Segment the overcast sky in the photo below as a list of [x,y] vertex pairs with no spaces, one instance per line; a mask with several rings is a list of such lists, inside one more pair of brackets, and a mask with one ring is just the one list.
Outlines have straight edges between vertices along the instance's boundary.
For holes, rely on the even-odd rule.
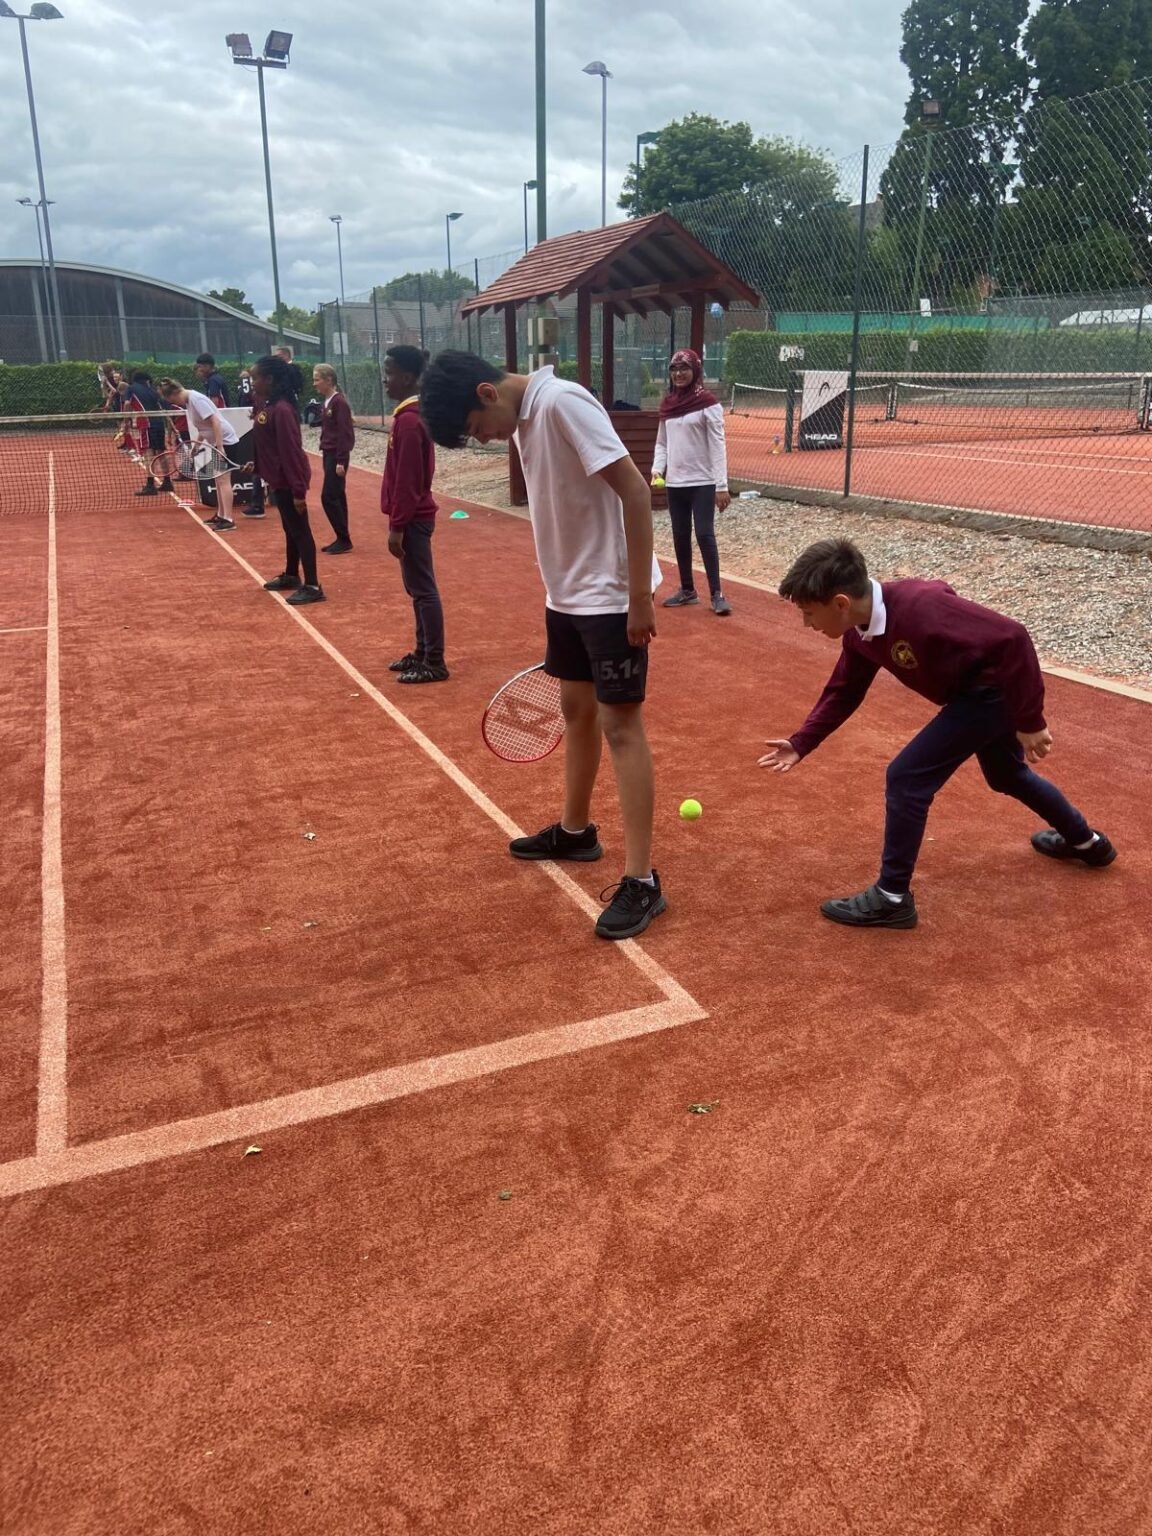
[[[405,270],[445,265],[444,213],[462,211],[452,230],[454,263],[514,250],[523,243],[522,182],[535,174],[533,0],[429,0],[385,5],[369,0],[205,0],[168,7],[148,0],[58,0],[65,20],[27,25],[56,255],[166,278],[196,290],[238,285],[262,314],[272,307],[272,291],[255,72],[231,64],[224,35],[247,30],[258,50],[271,24],[294,32],[291,68],[266,76],[282,295],[308,309],[338,292],[333,212],[342,214],[346,289],[350,296]],[[757,133],[787,135],[842,157],[897,138],[909,83],[899,59],[901,0],[575,0],[548,0],[549,234],[599,226],[601,81],[583,74],[582,65],[599,58],[609,67],[609,220],[637,135],[693,110],[751,123]],[[0,19],[0,256],[36,258],[34,215],[14,200],[37,192],[17,25]]]

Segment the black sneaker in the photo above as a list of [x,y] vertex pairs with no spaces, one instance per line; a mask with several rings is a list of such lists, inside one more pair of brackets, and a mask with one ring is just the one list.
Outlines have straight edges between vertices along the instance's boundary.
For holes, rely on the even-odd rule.
[[300,587],[300,582],[298,578],[287,573],[283,573],[264,584],[264,590],[273,592],[286,591],[297,591]]
[[901,896],[899,901],[893,901],[883,894],[876,884],[852,896],[825,901],[819,908],[825,917],[837,923],[850,926],[909,929],[917,926],[918,914],[911,892]]
[[423,657],[419,656],[413,652],[409,652],[389,664],[388,671],[403,673],[423,663]]
[[711,599],[711,606],[713,613],[719,616],[729,616],[732,611],[731,606],[722,592],[717,592],[712,594]]
[[1079,849],[1070,844],[1054,830],[1046,829],[1032,834],[1031,843],[1036,851],[1048,857],[1063,861],[1078,861],[1091,868],[1103,868],[1111,864],[1117,858],[1117,850],[1107,837],[1099,832],[1095,832],[1095,840],[1089,848]]
[[159,490],[153,482],[149,481],[146,485],[134,494],[139,497],[150,497],[159,495]]
[[290,596],[285,600],[290,606],[301,606],[326,601],[326,595],[320,586],[306,584],[301,586]]
[[229,531],[234,530],[235,526],[234,521],[217,515],[216,517],[206,520],[206,525],[217,531]]
[[241,507],[242,516],[255,519],[262,518],[266,515],[264,505],[253,507]]
[[335,555],[350,552],[353,548],[351,541],[337,539],[337,540],[322,548],[321,552],[331,555]]
[[446,666],[442,663],[437,664],[423,661],[414,663],[412,667],[400,673],[399,680],[400,684],[424,684],[448,680],[450,674]]
[[698,594],[693,590],[680,589],[664,600],[662,606],[666,608],[672,608],[697,604],[699,600]]
[[654,918],[666,909],[666,901],[662,894],[659,878],[654,869],[652,886],[635,877],[625,877],[614,889],[611,899],[595,925],[595,933],[602,938],[617,940],[633,937],[643,932]]
[[514,858],[529,860],[563,860],[579,862],[591,862],[599,860],[603,855],[603,849],[598,840],[598,827],[591,823],[583,832],[576,834],[565,831],[561,823],[555,823],[534,835],[511,840],[508,850]]
[[172,492],[174,488],[170,477],[165,477],[158,488],[159,492]]

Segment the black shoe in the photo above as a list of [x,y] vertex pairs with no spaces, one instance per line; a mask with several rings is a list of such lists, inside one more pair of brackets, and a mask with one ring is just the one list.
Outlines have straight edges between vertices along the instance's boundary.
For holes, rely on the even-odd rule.
[[878,886],[874,885],[852,896],[825,901],[820,908],[823,915],[832,921],[849,926],[909,929],[917,926],[918,916],[912,893],[903,894],[898,901],[893,901],[881,893]]
[[305,584],[285,600],[289,605],[300,606],[326,601],[326,595],[320,586]]
[[224,518],[220,516],[216,516],[205,520],[205,525],[212,528],[217,531],[230,531],[235,529],[235,523],[230,519]]
[[658,874],[653,870],[654,883],[650,885],[636,877],[626,877],[614,888],[611,900],[595,924],[595,933],[602,938],[617,940],[633,937],[643,932],[654,918],[666,909],[666,901],[662,894]]
[[693,590],[680,589],[664,600],[662,606],[666,608],[672,608],[697,604],[699,600],[698,594]]
[[159,492],[171,492],[174,488],[170,477],[165,477],[162,481],[159,487]]
[[389,664],[389,671],[402,673],[412,670],[415,666],[423,664],[423,657],[419,656],[413,652],[409,652]]
[[1117,850],[1107,837],[1099,832],[1095,832],[1095,841],[1088,848],[1078,849],[1071,845],[1059,834],[1053,830],[1046,829],[1032,834],[1031,843],[1036,851],[1048,857],[1063,861],[1079,861],[1091,868],[1103,868],[1111,864],[1117,858]]
[[338,539],[327,546],[322,547],[322,552],[326,554],[333,555],[349,552],[354,548],[350,541]]
[[297,591],[300,587],[300,582],[298,578],[289,574],[283,573],[264,584],[264,590],[273,592],[284,591]]
[[266,515],[264,505],[256,507],[245,507],[241,508],[242,515],[249,518],[262,518]]
[[446,666],[442,663],[437,664],[425,661],[414,663],[412,667],[402,672],[399,677],[399,682],[403,684],[422,684],[448,680],[450,674]]
[[139,497],[149,497],[159,495],[159,490],[153,482],[149,481],[144,487],[134,494]]
[[730,605],[722,592],[717,592],[712,594],[711,599],[711,606],[713,613],[719,616],[727,616],[731,614],[732,610]]
[[531,836],[514,839],[508,846],[513,857],[528,860],[563,860],[579,862],[591,862],[599,860],[603,855],[603,849],[598,840],[596,824],[590,824],[583,832],[576,834],[565,831],[561,823],[556,823]]

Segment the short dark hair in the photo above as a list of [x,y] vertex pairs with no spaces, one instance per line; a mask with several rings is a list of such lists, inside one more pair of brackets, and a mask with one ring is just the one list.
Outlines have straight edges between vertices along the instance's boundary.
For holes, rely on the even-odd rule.
[[438,354],[424,372],[420,395],[421,412],[433,440],[442,447],[459,448],[467,439],[467,417],[479,407],[477,388],[482,383],[500,383],[506,376],[505,371],[481,357],[467,352],[448,350]]
[[132,372],[130,382],[135,383],[152,383],[152,377],[150,373],[143,369],[137,369]]
[[779,595],[798,605],[828,603],[838,594],[860,599],[870,592],[870,579],[865,559],[858,547],[847,538],[821,540],[807,547],[792,564],[779,587]]
[[429,353],[413,345],[398,344],[386,348],[385,357],[392,359],[398,370],[418,381],[429,362]]
[[205,352],[199,355],[196,359],[196,365],[205,365],[216,368],[216,361],[213,355]]

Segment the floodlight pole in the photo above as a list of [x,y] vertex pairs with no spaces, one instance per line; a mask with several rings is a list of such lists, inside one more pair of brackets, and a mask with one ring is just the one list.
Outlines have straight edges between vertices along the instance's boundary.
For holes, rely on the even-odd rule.
[[40,197],[40,205],[43,210],[44,232],[51,288],[51,306],[55,311],[56,348],[59,360],[67,362],[68,356],[65,341],[63,319],[52,241],[43,169],[25,24],[28,17],[16,15],[19,28],[29,110]]
[[341,303],[346,306],[343,268],[342,259],[342,244],[341,235],[342,215],[330,216],[330,222],[334,223],[336,227],[338,250],[338,263],[341,299]]
[[547,143],[546,118],[546,0],[535,0],[535,97],[536,119],[536,238],[538,243],[547,239]]
[[257,71],[262,138],[270,237],[275,310],[276,337],[278,344],[283,342],[283,318],[281,302],[270,161],[264,81],[264,60],[253,61]]

